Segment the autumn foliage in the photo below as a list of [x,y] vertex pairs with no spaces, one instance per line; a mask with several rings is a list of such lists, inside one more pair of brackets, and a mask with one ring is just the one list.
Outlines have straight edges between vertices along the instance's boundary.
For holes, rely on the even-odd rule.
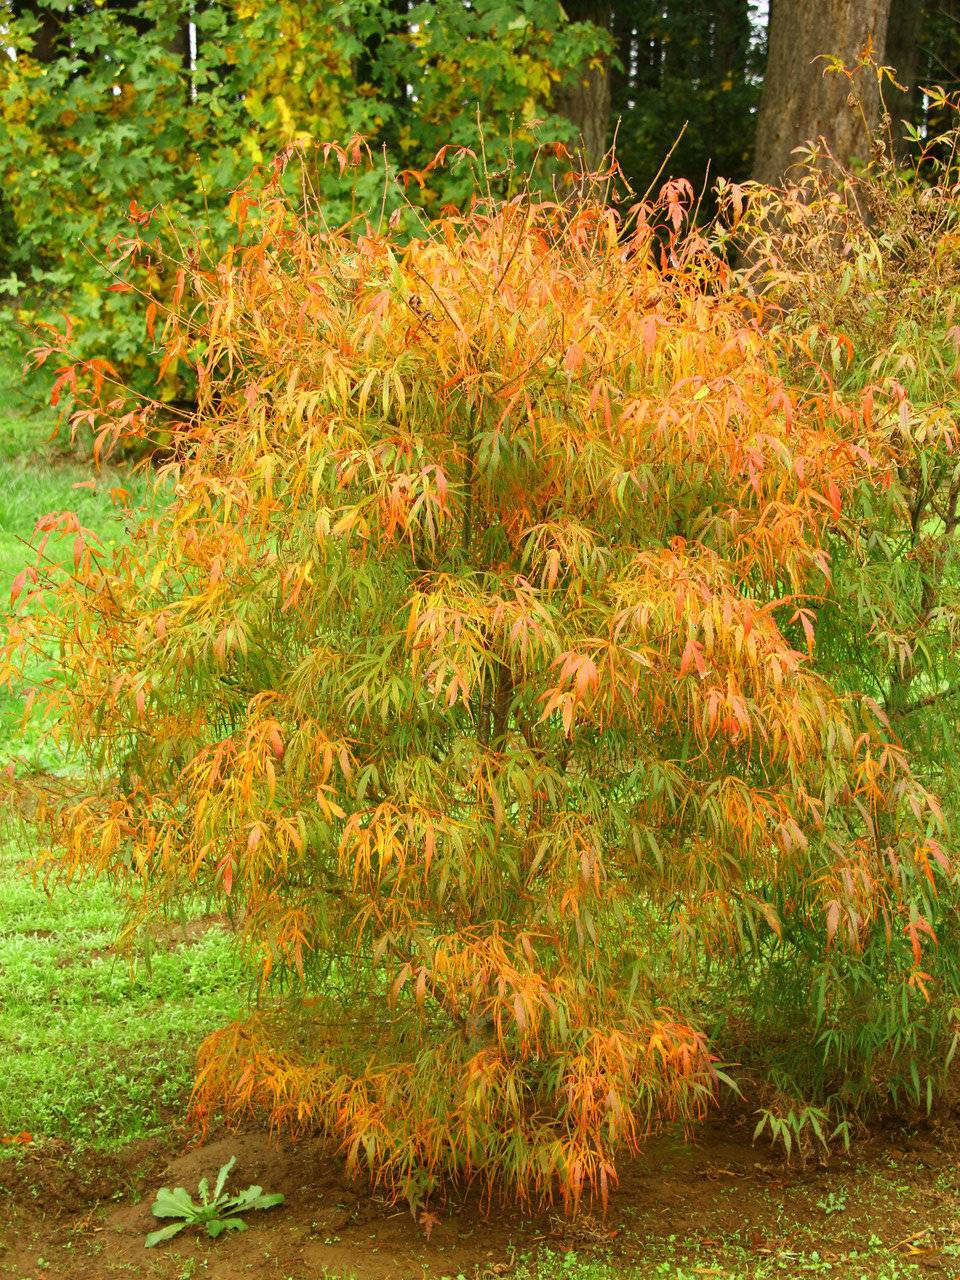
[[[406,243],[387,226],[328,227],[308,197],[291,202],[276,183],[242,198],[238,243],[215,268],[181,255],[175,309],[155,319],[168,353],[198,352],[201,400],[128,543],[109,555],[66,514],[42,523],[41,540],[67,535],[75,550],[63,571],[40,559],[16,583],[20,609],[6,649],[7,678],[36,647],[59,658],[33,702],[90,764],[81,793],[42,808],[62,872],[105,871],[127,885],[141,919],[199,891],[229,910],[248,953],[256,993],[248,1019],[212,1033],[201,1051],[194,1104],[198,1119],[263,1111],[277,1127],[326,1130],[387,1194],[420,1202],[437,1186],[469,1182],[525,1202],[559,1195],[568,1211],[609,1192],[620,1159],[666,1121],[696,1122],[734,1075],[762,1101],[784,1086],[750,1052],[767,990],[797,966],[787,1035],[806,1048],[845,1011],[889,1001],[937,1037],[937,890],[953,880],[938,807],[877,703],[818,663],[817,625],[853,494],[889,485],[889,459],[827,381],[787,379],[788,347],[686,219],[690,192],[680,183],[626,210],[589,193],[574,201],[477,199],[469,215],[439,217]],[[821,1100],[867,1060],[848,1046],[806,1079]],[[88,411],[103,440],[149,431],[150,410]],[[892,1039],[864,1070],[878,1092],[905,1066]]]

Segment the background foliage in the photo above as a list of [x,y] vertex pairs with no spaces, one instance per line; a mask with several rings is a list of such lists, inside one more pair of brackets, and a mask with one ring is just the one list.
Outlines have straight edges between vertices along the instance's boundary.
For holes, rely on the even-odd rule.
[[[407,169],[411,198],[431,211],[469,201],[475,175],[466,161],[434,172],[422,187],[424,168],[443,145],[478,147],[478,120],[483,120],[488,171],[506,193],[542,143],[575,142],[581,130],[618,144],[619,163],[637,193],[646,191],[672,148],[667,170],[690,180],[710,211],[712,174],[737,183],[749,176],[766,49],[768,7],[745,0],[572,0],[478,1],[347,0],[304,6],[285,0],[168,0],[6,0],[0,19],[7,55],[0,64],[0,229],[0,272],[25,321],[71,313],[79,352],[108,358],[146,391],[156,368],[135,299],[109,292],[109,275],[98,267],[127,216],[160,204],[174,224],[206,227],[201,251],[216,256],[226,243],[229,195],[254,167],[296,143],[368,137],[376,160],[368,170],[312,174],[334,223],[355,212],[391,211],[403,205],[384,173]],[[956,20],[938,0],[891,0],[890,55],[902,70],[909,92],[892,95],[891,110],[936,133],[947,127],[920,83],[952,84],[957,77]],[[159,390],[165,398],[192,394],[173,366]],[[146,267],[136,285],[164,295],[157,276]],[[537,180],[548,190],[554,174],[541,162]]]
[[[118,366],[154,370],[137,297],[109,292],[110,277],[96,263],[110,258],[109,243],[133,221],[162,203],[164,221],[205,228],[197,252],[215,257],[226,243],[229,195],[254,166],[271,163],[276,152],[298,143],[348,139],[361,133],[390,148],[389,170],[421,169],[449,142],[479,149],[478,118],[485,121],[488,166],[506,190],[516,169],[525,172],[540,142],[571,136],[571,126],[550,111],[552,86],[605,43],[601,31],[587,24],[568,24],[556,0],[483,1],[468,10],[457,0],[406,7],[369,0],[320,5],[234,1],[202,6],[157,0],[126,3],[36,6],[9,21],[5,38],[18,54],[0,69],[0,160],[7,217],[15,230],[5,249],[7,272],[14,272],[28,304],[35,295],[43,312],[59,299],[77,321],[76,341],[84,354],[107,356]],[[397,207],[397,191],[384,181],[383,162],[341,173],[317,168],[312,174],[332,223],[370,209]],[[467,201],[474,182],[469,165],[435,171],[429,186],[409,179],[411,197],[431,207]],[[136,286],[165,295],[157,265],[145,261]],[[169,397],[178,385],[171,369],[164,389]]]

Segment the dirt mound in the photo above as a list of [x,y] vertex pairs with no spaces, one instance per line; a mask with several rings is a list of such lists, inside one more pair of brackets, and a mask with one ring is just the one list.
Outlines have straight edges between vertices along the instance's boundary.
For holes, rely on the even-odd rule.
[[[873,1142],[853,1161],[793,1168],[768,1151],[751,1146],[747,1124],[718,1121],[705,1127],[690,1146],[669,1135],[652,1143],[642,1159],[628,1165],[606,1216],[584,1216],[572,1225],[550,1211],[523,1217],[513,1205],[484,1211],[472,1195],[436,1208],[424,1224],[351,1182],[328,1146],[316,1139],[290,1146],[255,1130],[219,1136],[204,1145],[172,1152],[158,1143],[138,1143],[113,1158],[81,1158],[52,1144],[0,1165],[0,1257],[0,1275],[61,1280],[115,1280],[118,1276],[175,1280],[196,1274],[207,1280],[314,1280],[325,1275],[368,1280],[420,1280],[427,1276],[491,1277],[510,1273],[517,1259],[545,1248],[601,1253],[628,1265],[663,1256],[677,1240],[703,1257],[735,1240],[741,1267],[794,1257],[815,1249],[821,1259],[836,1258],[833,1275],[845,1275],[845,1251],[861,1249],[855,1275],[875,1274],[861,1250],[870,1237],[926,1267],[952,1276],[960,1191],[952,1182],[960,1140],[955,1130]],[[191,1230],[152,1251],[144,1250],[144,1236],[157,1225],[149,1210],[156,1187],[181,1185],[194,1192],[201,1176],[211,1178],[230,1156],[238,1157],[229,1185],[238,1189],[254,1182],[287,1198],[282,1208],[248,1215],[248,1230],[211,1240]]]

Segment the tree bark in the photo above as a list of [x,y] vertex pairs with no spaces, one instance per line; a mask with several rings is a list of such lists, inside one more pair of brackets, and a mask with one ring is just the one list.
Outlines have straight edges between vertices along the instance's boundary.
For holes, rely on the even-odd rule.
[[384,43],[397,38],[405,39],[409,32],[407,18],[410,6],[408,0],[379,0],[378,9],[381,15],[380,27],[365,37],[354,64],[354,77],[356,84],[370,86],[386,110],[386,122],[376,138],[392,151],[397,150],[400,130],[408,107],[409,87],[403,79],[389,78],[380,63]]
[[61,26],[61,17],[36,0],[13,0],[12,11],[14,18],[32,17],[38,22],[38,27],[33,37],[34,42],[31,56],[37,63],[50,64],[56,56],[56,42]]
[[893,86],[885,86],[884,92],[891,117],[895,150],[901,156],[907,149],[907,139],[903,124],[916,124],[921,27],[924,5],[922,0],[891,0],[884,61],[894,68],[898,82],[904,87],[902,91]]
[[[599,169],[607,150],[611,107],[611,86],[609,60],[605,55],[578,69],[573,79],[555,93],[555,101],[558,112],[569,119],[577,130],[578,142],[577,147],[584,169],[589,172]],[[611,30],[613,19],[613,7],[609,0],[565,0],[564,9],[571,22],[588,21],[607,31]]]
[[768,62],[758,117],[753,176],[760,181],[773,184],[781,182],[796,159],[791,153],[805,142],[822,138],[841,164],[866,154],[881,105],[875,74],[868,68],[856,74],[852,82],[841,73],[825,72],[821,54],[835,55],[850,67],[870,42],[875,61],[883,62],[891,0],[787,0],[771,0]]
[[631,91],[632,79],[632,69],[635,56],[636,33],[633,18],[633,5],[619,3],[614,5],[611,17],[611,25],[615,48],[615,56],[620,66],[611,66],[609,75],[612,109],[618,108],[627,102]]

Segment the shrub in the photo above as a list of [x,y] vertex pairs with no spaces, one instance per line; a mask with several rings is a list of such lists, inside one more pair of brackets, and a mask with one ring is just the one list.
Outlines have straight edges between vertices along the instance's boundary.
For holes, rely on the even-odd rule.
[[[960,280],[956,250],[960,181],[957,154],[958,130],[914,140],[912,158],[898,160],[889,119],[881,123],[869,161],[854,169],[841,165],[821,147],[811,151],[785,190],[753,190],[739,235],[748,242],[753,278],[763,290],[769,325],[791,345],[784,376],[795,386],[815,385],[847,409],[845,435],[874,459],[852,488],[827,543],[833,572],[817,612],[817,666],[834,686],[870,705],[912,760],[916,776],[938,795],[951,822],[955,824],[960,790],[957,756],[960,610],[958,415]],[[937,979],[916,1018],[895,985],[880,979],[880,957],[837,953],[827,967],[817,949],[763,974],[764,999],[746,998],[760,1024],[751,1039],[775,1064],[775,1074],[788,1098],[809,1094],[812,1080],[834,1114],[877,1097],[878,1076],[897,1098],[928,1107],[953,1050],[960,944],[952,896],[923,913],[937,933]],[[804,1054],[788,1030],[809,984],[817,987],[826,1010]],[[955,119],[957,101],[934,89],[927,91],[933,110]]]
[[[672,182],[655,202],[622,212],[587,192],[577,202],[478,198],[468,216],[442,216],[406,245],[388,228],[333,228],[268,185],[245,237],[213,271],[185,267],[181,307],[165,321],[166,349],[200,348],[200,405],[128,545],[110,556],[68,514],[46,519],[39,532],[74,539],[73,563],[59,575],[41,558],[14,584],[20,609],[6,648],[6,679],[37,645],[60,660],[33,700],[91,766],[79,795],[40,807],[61,872],[104,871],[124,882],[144,916],[200,889],[234,913],[259,990],[249,1018],[211,1034],[201,1052],[194,1104],[198,1120],[265,1110],[274,1125],[327,1130],[389,1195],[420,1201],[438,1185],[469,1181],[523,1201],[560,1194],[568,1211],[608,1192],[619,1158],[665,1121],[695,1122],[726,1077],[707,1031],[717,984],[747,983],[759,1005],[766,977],[808,956],[839,985],[795,988],[789,1037],[802,1049],[829,1004],[858,994],[843,982],[842,955],[922,1021],[936,960],[931,920],[950,865],[937,839],[941,815],[876,707],[817,664],[817,602],[830,590],[830,552],[859,486],[884,486],[835,395],[790,389],[760,306],[741,296],[706,242],[683,231],[688,189]],[[103,420],[90,410],[101,437],[141,430],[139,415]]]

